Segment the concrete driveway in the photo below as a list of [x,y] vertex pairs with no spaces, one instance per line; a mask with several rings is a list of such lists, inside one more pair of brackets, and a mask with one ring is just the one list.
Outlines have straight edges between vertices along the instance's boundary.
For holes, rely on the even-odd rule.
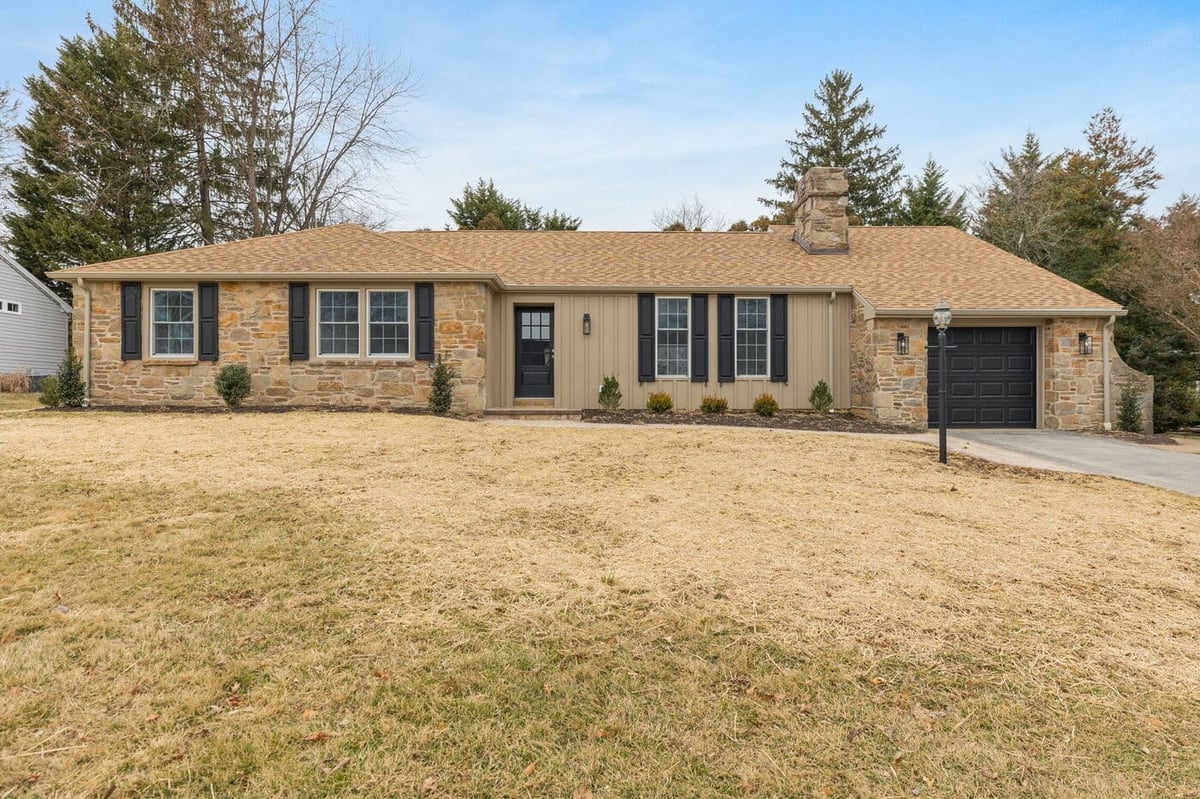
[[[948,436],[948,450],[1008,464],[1111,476],[1200,496],[1200,455],[1137,444],[1099,436],[1048,430],[950,430]],[[936,444],[936,431],[922,437]]]

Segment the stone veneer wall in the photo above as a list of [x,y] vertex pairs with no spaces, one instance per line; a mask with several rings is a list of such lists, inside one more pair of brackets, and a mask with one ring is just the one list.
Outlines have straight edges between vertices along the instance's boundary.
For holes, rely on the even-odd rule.
[[[883,422],[924,429],[928,426],[926,334],[928,322],[922,319],[877,318],[866,321],[864,306],[856,301],[851,313],[851,403],[855,413]],[[897,335],[901,331],[909,338],[909,354],[897,354]]]
[[[1053,320],[1044,327],[1043,350],[1044,355],[1043,392],[1046,427],[1051,429],[1074,430],[1102,430],[1104,423],[1104,343],[1106,318],[1066,318]],[[1132,382],[1141,395],[1145,432],[1153,432],[1153,378],[1130,368],[1120,357],[1111,339],[1107,342],[1110,361],[1110,379],[1109,402],[1111,425],[1116,429],[1121,389]],[[1093,336],[1092,355],[1080,355],[1078,335],[1082,332]]]
[[[90,401],[97,405],[157,405],[222,406],[213,382],[222,365],[246,363],[253,379],[246,406],[307,406],[426,407],[433,373],[430,362],[371,358],[328,359],[311,356],[309,361],[288,361],[288,283],[222,282],[219,287],[219,362],[164,361],[148,357],[149,343],[143,333],[143,359],[121,361],[120,284],[114,281],[91,284]],[[454,410],[473,414],[485,408],[487,286],[477,283],[436,283],[435,288],[435,352],[442,354],[457,374]],[[77,351],[83,352],[84,313],[73,315],[73,340]],[[310,319],[310,330],[316,323],[315,314]]]

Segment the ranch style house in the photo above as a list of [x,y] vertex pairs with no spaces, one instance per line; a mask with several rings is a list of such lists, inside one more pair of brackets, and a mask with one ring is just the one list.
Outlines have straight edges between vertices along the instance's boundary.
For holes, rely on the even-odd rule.
[[805,409],[814,384],[826,381],[836,406],[876,420],[920,428],[936,425],[937,341],[930,312],[944,298],[954,311],[948,338],[949,425],[1105,429],[1111,425],[1121,387],[1133,381],[1145,392],[1150,380],[1122,363],[1112,344],[1113,326],[1123,307],[959,230],[947,227],[850,227],[846,215],[848,185],[844,169],[815,167],[798,185],[796,225],[763,233],[486,231],[382,232],[344,225],[75,267],[52,274],[74,287],[73,343],[81,356],[91,405],[220,406],[213,382],[223,364],[246,363],[253,379],[246,405],[423,407],[428,400],[434,357],[442,355],[455,370],[455,410],[470,413],[534,408],[563,414],[597,406],[597,390],[605,375],[619,378],[626,407],[643,408],[649,392],[668,391],[678,409],[696,409],[705,395],[724,396],[731,408],[748,409],[759,394],[773,394],[782,409]]

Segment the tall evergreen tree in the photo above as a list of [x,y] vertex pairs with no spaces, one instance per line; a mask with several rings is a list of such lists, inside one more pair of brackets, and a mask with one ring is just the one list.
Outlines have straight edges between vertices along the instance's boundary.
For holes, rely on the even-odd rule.
[[1002,150],[1000,164],[990,163],[984,184],[978,188],[980,207],[974,221],[975,231],[980,238],[1016,255],[1053,271],[1059,262],[1062,243],[1067,234],[1053,175],[1061,161],[1061,156],[1048,156],[1043,153],[1038,138],[1032,133],[1027,133],[1020,149],[1008,148]]
[[93,26],[91,38],[77,37],[61,41],[56,62],[25,81],[32,105],[27,121],[15,129],[24,152],[23,162],[13,171],[13,194],[17,209],[5,216],[15,256],[36,275],[43,277],[48,270],[193,245],[176,191],[182,180],[181,167],[186,145],[175,130],[157,92],[147,50],[127,26],[117,25],[111,33]]
[[919,180],[908,178],[901,192],[901,199],[895,221],[897,225],[920,226],[951,226],[964,229],[966,225],[965,192],[961,192],[956,196],[945,183],[946,173],[931,156],[926,161]]
[[765,181],[777,190],[779,196],[760,198],[760,202],[776,210],[777,222],[791,223],[797,182],[809,168],[816,166],[844,167],[849,171],[849,214],[852,224],[878,225],[891,223],[895,215],[902,170],[899,147],[883,148],[882,141],[887,127],[873,123],[874,106],[862,94],[862,84],[855,84],[852,74],[836,69],[821,80],[814,95],[814,102],[805,103],[803,115],[804,127],[796,131],[796,138],[787,140],[790,155],[781,160],[778,175]]
[[137,33],[146,47],[159,92],[172,109],[173,120],[189,143],[189,153],[182,167],[187,182],[181,188],[181,201],[194,222],[199,239],[205,244],[236,237],[246,203],[238,201],[238,176],[228,153],[228,139],[237,133],[230,121],[229,105],[237,100],[237,93],[228,90],[242,82],[254,70],[252,27],[255,11],[243,0],[153,0],[139,4],[133,0],[113,0],[114,15],[118,23]]
[[458,230],[482,230],[493,229],[516,230],[577,230],[581,224],[581,219],[560,212],[556,209],[547,215],[541,208],[533,208],[516,199],[505,196],[495,186],[493,180],[480,178],[475,184],[465,184],[461,198],[451,198],[451,207],[447,212]]

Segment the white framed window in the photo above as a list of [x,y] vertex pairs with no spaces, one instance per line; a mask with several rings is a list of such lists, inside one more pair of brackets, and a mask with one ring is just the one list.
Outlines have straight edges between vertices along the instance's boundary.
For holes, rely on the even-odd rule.
[[339,288],[335,289],[317,289],[316,294],[317,321],[316,330],[316,352],[318,356],[338,358],[365,356],[375,358],[406,359],[411,357],[412,328],[411,319],[411,291],[407,289],[373,289]]
[[195,291],[191,289],[150,289],[151,317],[150,321],[151,355],[157,357],[191,358],[195,355],[196,324],[195,307]]
[[689,297],[657,297],[656,302],[656,378],[685,378],[689,376],[690,346],[690,334]]
[[410,354],[410,338],[409,294],[408,290],[369,290],[367,294],[368,298],[368,355],[375,357],[392,357],[407,358]]
[[317,290],[318,320],[318,355],[346,355],[357,356],[360,351],[359,299],[361,293],[357,290]]
[[764,378],[768,377],[769,333],[769,302],[767,297],[737,297],[736,301],[735,346],[736,376],[743,377]]
[[21,314],[21,306],[19,302],[7,301],[0,303],[0,308],[9,313],[17,314]]

